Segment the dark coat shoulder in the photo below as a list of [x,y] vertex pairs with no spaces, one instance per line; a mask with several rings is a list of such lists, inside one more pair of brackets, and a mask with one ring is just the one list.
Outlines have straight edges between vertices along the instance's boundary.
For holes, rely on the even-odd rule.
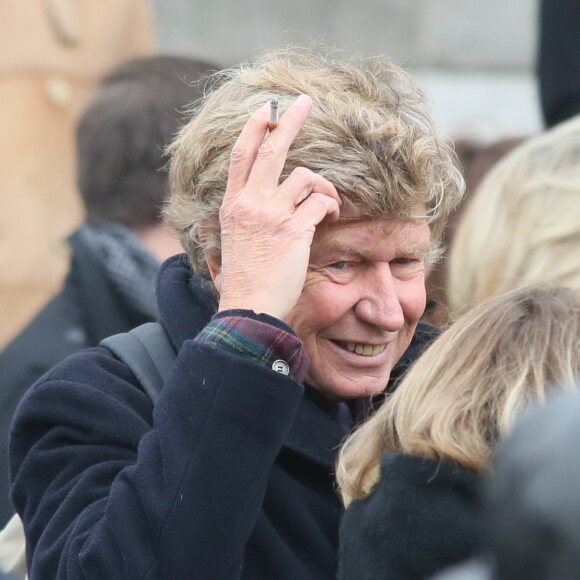
[[340,529],[339,580],[421,580],[429,578],[438,570],[473,556],[480,545],[480,510],[481,476],[457,466],[402,454],[384,454],[381,463],[381,479],[368,498],[354,501],[345,512]]

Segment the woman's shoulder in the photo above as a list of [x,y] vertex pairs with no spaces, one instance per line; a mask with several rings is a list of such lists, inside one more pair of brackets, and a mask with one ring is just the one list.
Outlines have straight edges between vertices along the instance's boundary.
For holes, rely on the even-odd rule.
[[[372,569],[379,575],[367,577],[396,579],[428,577],[438,570],[474,555],[481,543],[480,490],[481,476],[460,466],[398,453],[390,453],[383,456],[381,462],[381,478],[368,497],[353,501],[344,515],[341,530],[341,559],[350,561],[340,563],[343,571],[354,565],[357,570]],[[353,563],[359,557],[362,568]],[[339,578],[355,577],[346,575]]]
[[350,509],[363,511],[365,519],[371,520],[384,517],[387,513],[389,518],[407,520],[412,515],[427,510],[423,515],[428,518],[435,513],[440,513],[445,505],[446,510],[453,510],[455,506],[462,510],[470,506],[469,511],[478,509],[481,492],[482,476],[455,463],[444,462],[401,453],[385,453],[381,459],[381,477],[372,491],[366,498],[353,501]]
[[425,458],[420,456],[402,453],[384,453],[381,459],[381,478],[377,485],[396,485],[404,483],[409,484],[414,483],[423,487],[432,488],[448,483],[459,484],[463,483],[468,486],[479,488],[482,480],[482,475],[455,462]]

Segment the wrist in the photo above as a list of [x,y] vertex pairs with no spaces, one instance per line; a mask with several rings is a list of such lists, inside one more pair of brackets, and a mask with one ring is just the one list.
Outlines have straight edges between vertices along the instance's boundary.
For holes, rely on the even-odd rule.
[[231,309],[216,313],[211,321],[197,337],[196,340],[210,344],[239,356],[259,362],[300,382],[303,380],[309,365],[309,360],[301,341],[291,327],[281,320],[270,315],[256,312],[246,309]]

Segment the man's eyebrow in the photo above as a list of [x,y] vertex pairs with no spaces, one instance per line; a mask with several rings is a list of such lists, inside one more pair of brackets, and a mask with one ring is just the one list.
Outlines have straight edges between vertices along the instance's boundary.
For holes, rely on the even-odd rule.
[[[329,245],[327,252],[337,253],[347,255],[359,255],[363,257],[371,252],[375,248],[368,246],[359,246],[337,242]],[[434,247],[433,241],[420,242],[422,243],[405,245],[398,247],[392,247],[391,249],[396,252],[419,257],[423,257],[433,251]]]
[[423,258],[428,255],[433,251],[435,247],[432,241],[427,241],[422,243],[413,245],[405,246],[401,247],[400,250],[403,253],[407,255],[411,255],[416,257]]
[[329,245],[326,249],[325,253],[330,253],[344,256],[353,255],[359,256],[363,257],[370,253],[371,248],[367,247],[354,247],[351,245],[338,242]]

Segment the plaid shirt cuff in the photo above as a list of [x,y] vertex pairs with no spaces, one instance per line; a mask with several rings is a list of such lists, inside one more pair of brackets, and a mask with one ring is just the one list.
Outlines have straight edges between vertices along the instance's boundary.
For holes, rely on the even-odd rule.
[[216,314],[196,338],[197,341],[213,345],[228,352],[257,361],[270,367],[277,372],[288,375],[300,383],[305,377],[310,362],[302,343],[291,327],[280,320],[265,314],[257,314],[250,310],[227,310]]

